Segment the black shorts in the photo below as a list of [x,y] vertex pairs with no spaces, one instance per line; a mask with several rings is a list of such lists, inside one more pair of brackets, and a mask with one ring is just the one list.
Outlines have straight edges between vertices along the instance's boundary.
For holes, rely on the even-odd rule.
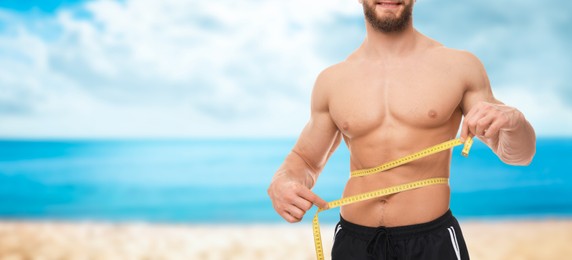
[[388,259],[411,260],[464,260],[469,259],[468,251],[458,222],[449,210],[442,216],[430,222],[406,226],[372,228],[351,223],[340,217],[340,222],[336,225],[332,253],[332,260],[357,260],[374,259],[384,260]]

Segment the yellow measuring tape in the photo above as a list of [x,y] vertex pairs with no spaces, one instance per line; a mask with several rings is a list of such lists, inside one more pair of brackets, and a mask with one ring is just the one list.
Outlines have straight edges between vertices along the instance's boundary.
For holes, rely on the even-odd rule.
[[[469,137],[464,142],[459,139],[455,139],[433,146],[412,154],[383,164],[377,167],[359,170],[351,172],[351,177],[355,177],[364,176],[381,172],[439,152],[464,144],[462,155],[467,157],[473,142],[473,138]],[[448,178],[431,178],[429,179],[407,183],[360,194],[328,202],[329,209],[379,197],[419,188],[431,185],[442,184],[448,184]],[[312,224],[316,254],[318,260],[323,260],[324,256],[318,217],[318,214],[325,210],[320,208],[316,212],[313,219]]]

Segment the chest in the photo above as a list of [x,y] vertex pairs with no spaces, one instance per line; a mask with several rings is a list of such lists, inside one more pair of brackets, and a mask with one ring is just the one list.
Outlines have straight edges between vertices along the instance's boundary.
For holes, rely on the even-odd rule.
[[403,127],[423,129],[438,128],[450,122],[452,116],[458,109],[463,93],[462,82],[451,75],[447,71],[429,67],[417,67],[419,68],[369,69],[363,69],[347,75],[332,88],[329,103],[329,107],[332,118],[341,131],[348,136],[352,136],[370,132],[375,128],[388,127],[398,128]]

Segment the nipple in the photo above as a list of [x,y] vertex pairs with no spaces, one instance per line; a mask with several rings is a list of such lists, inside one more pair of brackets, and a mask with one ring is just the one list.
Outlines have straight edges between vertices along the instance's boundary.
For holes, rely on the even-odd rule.
[[348,131],[349,129],[349,123],[347,122],[343,122],[342,125],[342,130],[344,131]]
[[431,118],[436,118],[437,116],[437,112],[435,110],[431,109],[430,111],[429,109],[428,116]]

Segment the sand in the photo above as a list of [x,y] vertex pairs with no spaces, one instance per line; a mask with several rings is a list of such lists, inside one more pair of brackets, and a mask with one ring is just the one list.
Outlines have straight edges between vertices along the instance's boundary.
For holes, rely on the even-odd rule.
[[[73,223],[14,221],[0,221],[0,260],[32,259],[36,260],[45,259],[127,259],[249,259],[315,259],[311,228],[308,224],[252,225],[165,225],[138,223],[124,223],[120,224],[77,222]],[[477,221],[461,222],[472,259],[502,260],[519,259],[531,260],[535,259],[544,260],[572,259],[572,220],[512,221]],[[333,225],[324,225],[321,229],[326,250],[331,249],[333,230]]]

